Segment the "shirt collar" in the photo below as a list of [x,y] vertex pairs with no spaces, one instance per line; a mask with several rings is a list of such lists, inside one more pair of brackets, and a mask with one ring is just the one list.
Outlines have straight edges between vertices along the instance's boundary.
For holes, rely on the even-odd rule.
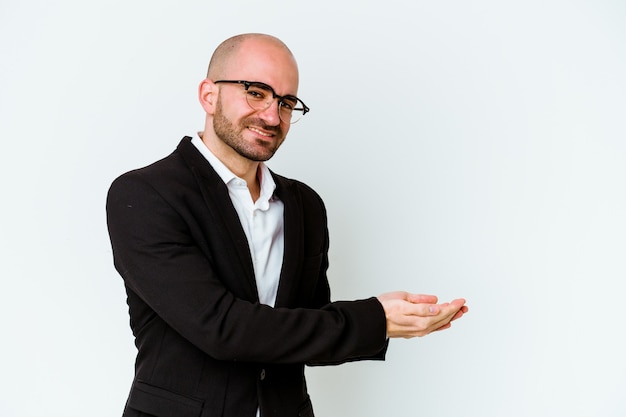
[[[191,141],[210,164],[226,185],[229,185],[233,180],[245,181],[237,176],[224,164],[216,157],[198,136],[194,136]],[[267,210],[269,206],[269,202],[274,201],[275,197],[274,193],[276,188],[276,185],[268,167],[262,161],[259,165],[257,174],[260,180],[260,196],[256,203],[257,207],[262,210]]]

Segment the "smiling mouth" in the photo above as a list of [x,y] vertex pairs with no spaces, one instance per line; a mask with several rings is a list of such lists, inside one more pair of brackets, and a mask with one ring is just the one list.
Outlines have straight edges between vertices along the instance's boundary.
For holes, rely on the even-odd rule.
[[267,137],[273,137],[274,135],[274,133],[269,133],[261,130],[254,127],[248,126],[248,129],[262,136]]

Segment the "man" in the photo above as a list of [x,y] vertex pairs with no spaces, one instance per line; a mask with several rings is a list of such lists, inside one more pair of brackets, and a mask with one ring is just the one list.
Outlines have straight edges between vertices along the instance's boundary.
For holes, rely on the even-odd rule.
[[107,200],[107,214],[115,265],[125,282],[132,328],[138,351],[135,376],[123,416],[195,417],[314,416],[304,377],[304,364],[324,365],[364,359],[383,359],[388,338],[421,336],[450,326],[450,322],[468,311],[462,299],[439,305],[435,296],[395,292],[363,300],[331,303],[326,272],[328,265],[328,235],[324,203],[314,191],[302,183],[276,175],[263,164],[279,149],[295,119],[309,110],[297,96],[298,70],[294,56],[280,40],[263,34],[246,34],[227,39],[216,49],[210,63],[207,78],[199,85],[199,100],[206,113],[205,128],[196,138],[185,137],[171,155],[145,168],[126,173],[112,183]]

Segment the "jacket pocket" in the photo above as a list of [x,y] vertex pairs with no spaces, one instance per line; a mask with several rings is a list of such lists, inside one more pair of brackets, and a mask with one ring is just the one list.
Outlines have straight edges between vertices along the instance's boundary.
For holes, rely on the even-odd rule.
[[135,381],[130,394],[127,405],[132,408],[159,417],[199,417],[203,408],[203,401],[199,399],[177,393],[140,381]]

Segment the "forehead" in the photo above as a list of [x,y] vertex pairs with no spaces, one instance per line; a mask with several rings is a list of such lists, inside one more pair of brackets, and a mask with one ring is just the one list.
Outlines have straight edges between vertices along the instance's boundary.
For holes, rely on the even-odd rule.
[[243,42],[231,58],[226,68],[225,78],[233,79],[262,82],[271,86],[279,95],[291,94],[296,95],[298,86],[298,70],[296,62],[291,53],[282,45],[278,43],[261,39],[252,39]]

